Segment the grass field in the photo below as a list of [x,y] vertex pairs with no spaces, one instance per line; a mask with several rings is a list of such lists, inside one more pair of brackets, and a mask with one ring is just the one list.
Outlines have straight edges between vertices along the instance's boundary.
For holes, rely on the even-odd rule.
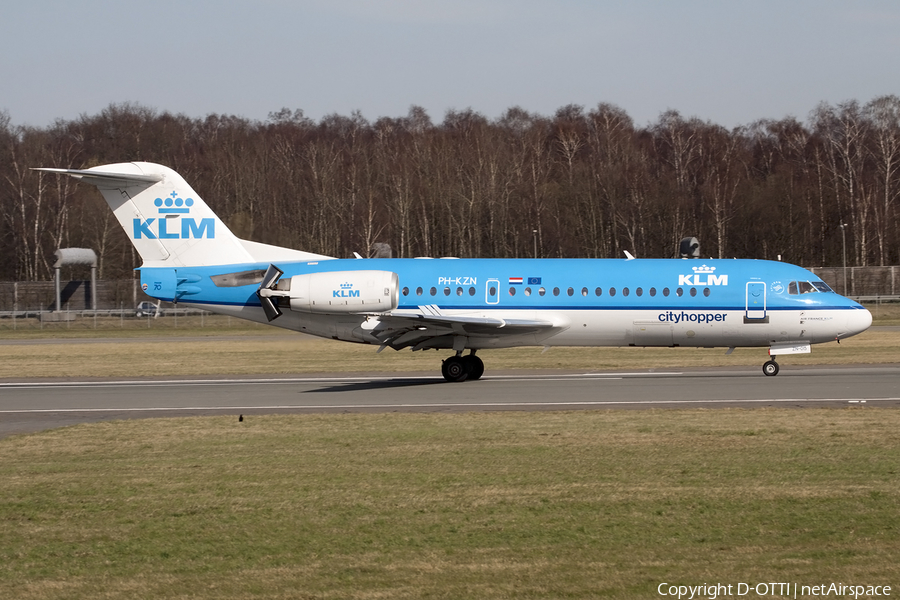
[[[296,415],[159,419],[96,423],[0,439],[0,598],[221,598],[372,599],[395,598],[652,598],[660,583],[688,585],[748,582],[841,583],[900,587],[900,411],[856,407],[852,409],[590,411],[525,413]],[[178,329],[116,328],[0,331],[0,378],[145,376],[327,372],[436,372],[444,353],[374,352],[374,348],[322,340],[251,324],[206,318],[202,323],[181,318]],[[491,370],[536,369],[586,370],[761,365],[766,349],[722,350],[615,348],[527,348],[480,353]],[[811,355],[783,357],[782,365],[899,362],[900,332],[873,330],[841,343],[815,346]],[[898,316],[888,311],[875,324],[895,324]]]
[[[223,340],[217,337],[181,339],[174,337],[123,340],[112,343],[81,343],[22,345],[0,345],[0,378],[186,376],[228,374],[280,374],[337,372],[356,373],[428,372],[440,376],[440,363],[449,353],[428,351],[414,353],[410,351],[375,353],[376,347],[338,342],[294,334],[278,334],[270,336]],[[646,348],[554,348],[543,354],[540,347],[479,351],[487,367],[486,375],[502,370],[559,369],[584,371],[662,369],[686,367],[737,366],[760,367],[767,358],[766,348],[738,349],[731,355],[725,355],[725,349]],[[871,331],[837,344],[814,345],[811,354],[779,357],[779,363],[786,368],[796,365],[900,362],[900,331],[879,332]]]
[[900,412],[874,409],[819,409],[536,413],[323,415],[253,417],[239,424],[234,417],[161,419],[85,425],[0,441],[0,521],[0,598],[75,598],[652,598],[659,584],[794,582],[805,585],[835,582],[900,586],[900,482]]

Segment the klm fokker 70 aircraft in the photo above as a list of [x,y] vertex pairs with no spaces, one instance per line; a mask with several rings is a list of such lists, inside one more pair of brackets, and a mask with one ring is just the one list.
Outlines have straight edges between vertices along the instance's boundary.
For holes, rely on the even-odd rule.
[[726,347],[767,347],[770,357],[762,367],[766,376],[778,374],[777,354],[809,353],[811,344],[835,341],[863,332],[871,325],[871,314],[857,303],[834,292],[813,273],[793,265],[762,260],[604,259],[340,259],[238,239],[177,172],[158,164],[137,162],[100,166],[86,170],[38,169],[72,176],[98,187],[142,258],[141,283],[145,293],[156,298],[323,337],[396,349],[441,349],[454,353],[443,362],[442,374],[448,381],[479,380],[485,368],[476,350],[522,346],[605,346]]

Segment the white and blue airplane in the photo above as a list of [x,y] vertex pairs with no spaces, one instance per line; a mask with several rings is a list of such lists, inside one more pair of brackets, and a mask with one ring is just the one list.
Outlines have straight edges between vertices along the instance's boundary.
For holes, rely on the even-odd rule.
[[812,272],[780,261],[729,259],[471,259],[341,259],[238,239],[178,173],[157,163],[135,162],[100,166],[85,170],[43,168],[38,170],[70,175],[99,189],[142,258],[141,289],[154,298],[336,340],[376,345],[381,349],[446,350],[454,353],[442,362],[442,374],[447,381],[478,380],[485,366],[476,353],[480,349],[534,346],[726,347],[767,347],[770,358],[762,365],[765,375],[778,374],[777,355],[809,353],[811,344],[837,341],[865,331],[872,323],[871,313],[856,302],[838,294]]

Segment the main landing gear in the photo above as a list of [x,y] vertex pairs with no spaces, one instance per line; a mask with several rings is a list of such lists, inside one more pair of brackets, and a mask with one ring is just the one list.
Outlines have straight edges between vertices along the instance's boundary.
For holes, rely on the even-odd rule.
[[764,363],[762,368],[763,372],[766,376],[774,376],[778,374],[779,370],[779,366],[774,358]]
[[484,374],[484,364],[482,360],[475,355],[474,349],[470,354],[463,356],[461,351],[443,361],[441,371],[444,378],[449,382],[461,382],[467,380],[477,380]]

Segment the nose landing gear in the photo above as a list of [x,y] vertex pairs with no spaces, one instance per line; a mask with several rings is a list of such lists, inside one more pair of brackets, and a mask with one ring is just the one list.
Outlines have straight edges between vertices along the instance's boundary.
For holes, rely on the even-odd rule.
[[762,368],[763,372],[766,376],[774,376],[778,374],[779,370],[779,366],[774,358],[764,363]]
[[475,380],[480,379],[484,372],[484,363],[479,357],[475,356],[474,350],[468,355],[463,356],[461,351],[443,361],[441,371],[444,378],[449,382],[461,382],[467,380]]

